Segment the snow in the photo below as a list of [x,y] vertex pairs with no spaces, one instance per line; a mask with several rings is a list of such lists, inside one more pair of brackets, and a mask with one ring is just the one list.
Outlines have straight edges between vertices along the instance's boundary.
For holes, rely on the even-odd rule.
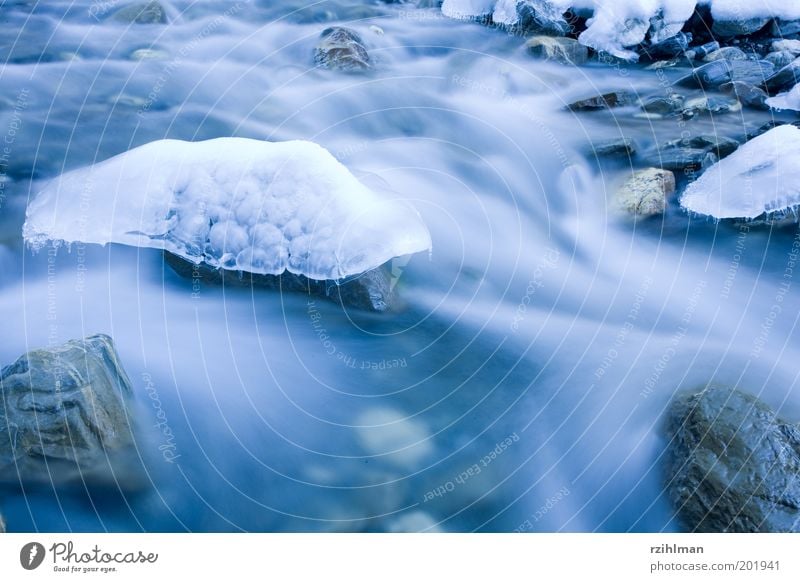
[[800,84],[793,87],[790,91],[767,99],[766,102],[770,107],[780,110],[785,109],[800,111]]
[[29,205],[23,235],[30,246],[37,250],[49,242],[115,243],[167,250],[192,262],[226,269],[276,275],[288,271],[315,279],[339,279],[365,272],[395,257],[431,249],[430,235],[418,213],[403,201],[382,198],[361,183],[323,147],[307,141],[269,142],[240,138],[221,138],[198,142],[171,140],[155,141],[89,167],[69,172],[46,184]]
[[[523,1],[533,7],[540,5],[545,12],[550,13],[554,8],[563,12],[569,9],[579,12],[588,12],[592,16],[587,22],[587,28],[578,38],[582,44],[626,60],[636,60],[639,56],[631,49],[646,39],[658,42],[665,40],[678,33],[689,18],[698,4],[696,0],[444,0],[442,11],[444,15],[459,19],[492,17],[494,23],[509,26],[518,22],[517,5]],[[776,17],[785,20],[800,20],[800,2],[792,0],[702,0],[699,4],[710,5],[714,18],[723,21],[735,21],[756,18]]]
[[689,211],[718,218],[755,218],[765,213],[788,211],[800,205],[800,129],[790,124],[774,128],[744,144],[735,152],[712,166],[696,181],[689,185],[680,204]]

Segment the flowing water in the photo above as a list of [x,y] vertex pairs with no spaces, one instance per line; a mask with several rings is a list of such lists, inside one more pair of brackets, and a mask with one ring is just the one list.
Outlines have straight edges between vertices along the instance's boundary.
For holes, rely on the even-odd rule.
[[[479,25],[446,19],[434,8],[366,2],[173,1],[168,6],[170,26],[119,24],[109,18],[120,2],[3,2],[0,132],[6,149],[0,215],[0,362],[10,363],[27,350],[99,332],[112,335],[134,387],[139,451],[147,482],[137,490],[10,488],[0,491],[0,509],[12,530],[132,531],[362,531],[427,528],[455,531],[672,531],[678,527],[664,490],[662,418],[673,393],[711,383],[740,385],[791,418],[798,418],[798,286],[793,277],[797,229],[743,228],[685,216],[674,203],[663,219],[633,222],[620,218],[608,201],[625,166],[590,163],[584,153],[594,140],[630,135],[642,146],[704,132],[740,136],[769,120],[769,115],[744,112],[678,121],[637,119],[628,111],[573,114],[563,108],[570,101],[608,88],[663,95],[680,70],[655,73],[636,65],[596,63],[576,68],[533,60],[519,38]],[[209,285],[175,276],[158,251],[80,245],[32,254],[20,239],[25,206],[44,179],[164,137],[195,140],[233,135],[268,140],[307,139],[322,144],[367,183],[409,201],[420,211],[432,234],[433,252],[395,263],[394,278],[404,306],[392,315],[369,315],[298,295]],[[360,32],[376,66],[366,75],[315,69],[311,53],[322,29],[338,22]]]

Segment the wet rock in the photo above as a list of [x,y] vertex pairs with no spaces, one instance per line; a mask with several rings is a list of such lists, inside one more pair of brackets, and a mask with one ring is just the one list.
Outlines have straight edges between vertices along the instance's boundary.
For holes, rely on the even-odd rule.
[[615,204],[623,212],[639,217],[647,217],[662,214],[666,207],[667,197],[675,192],[675,178],[672,172],[656,168],[649,168],[635,172],[615,193]]
[[712,27],[712,32],[716,37],[725,38],[730,38],[738,36],[747,36],[759,31],[769,23],[770,18],[752,18],[750,19],[740,19],[728,21],[724,20],[714,20]]
[[712,41],[690,49],[686,54],[688,58],[699,60],[705,59],[710,54],[720,49],[720,45],[718,41]]
[[771,63],[778,69],[780,69],[792,63],[797,56],[788,51],[778,51],[776,52],[772,52],[766,55],[764,59],[765,60]]
[[712,153],[718,158],[723,158],[732,153],[740,146],[739,142],[734,139],[714,134],[694,136],[688,139],[680,139],[667,142],[662,147],[663,150],[667,149],[684,148],[697,149]]
[[689,74],[676,81],[678,85],[695,88],[711,89],[716,88],[725,83],[735,81],[742,81],[759,85],[774,74],[774,66],[767,61],[743,60],[732,61],[724,59],[719,59],[705,64],[695,69]]
[[564,64],[580,65],[585,63],[589,57],[589,52],[587,47],[580,44],[577,40],[563,37],[535,36],[526,42],[526,48],[529,54],[535,57],[558,62]]
[[708,387],[700,393],[677,396],[668,412],[667,435],[670,440],[666,468],[667,489],[685,528],[690,531],[711,532],[800,532],[800,428],[781,419],[763,402],[738,390],[720,387]]
[[788,65],[779,70],[764,81],[762,86],[772,95],[789,90],[800,82],[800,57]]
[[[711,62],[719,60],[735,61],[740,60],[748,60],[748,55],[738,47],[726,46],[707,53],[702,59],[706,62]],[[719,47],[718,42],[717,45]]]
[[374,312],[383,312],[389,310],[396,302],[394,287],[395,279],[392,274],[391,262],[341,283],[325,280],[316,280],[286,272],[280,275],[263,275],[244,272],[242,273],[214,268],[204,264],[196,266],[182,258],[165,251],[164,256],[165,261],[178,275],[207,284],[220,284],[238,287],[252,287],[292,293],[299,293],[331,300],[343,306]]
[[678,34],[670,38],[643,48],[640,52],[641,55],[652,60],[663,59],[669,59],[683,54],[688,49],[692,39],[692,34],[680,32]]
[[736,98],[743,106],[760,110],[768,110],[769,106],[765,103],[768,96],[766,92],[757,86],[741,81],[736,81],[720,85],[719,89],[723,92]]
[[777,37],[784,38],[795,35],[800,34],[800,20],[786,21],[780,19],[775,19],[772,24],[771,31],[772,36]]
[[352,30],[342,27],[331,27],[326,29],[321,33],[319,42],[315,48],[314,55],[314,60],[317,65],[322,67],[344,71],[361,71],[371,68],[371,63],[369,55],[360,36]]
[[791,54],[796,56],[800,55],[800,40],[792,39],[783,39],[772,42],[771,47],[773,51],[780,52],[787,52]]
[[635,93],[623,91],[615,91],[611,92],[579,100],[572,103],[568,107],[571,111],[578,112],[593,111],[633,105],[637,103],[637,96]]
[[676,93],[666,96],[657,96],[648,98],[643,101],[641,105],[642,110],[648,113],[652,113],[662,115],[668,115],[680,112],[685,108],[685,98],[681,95]]
[[730,97],[717,95],[708,95],[703,97],[697,97],[686,101],[681,112],[682,117],[688,119],[700,115],[719,115],[733,112],[737,112],[741,110],[741,104],[735,99]]
[[704,148],[662,146],[662,147],[650,150],[643,155],[643,159],[646,164],[665,170],[680,172],[688,170],[693,171],[697,171],[708,167],[717,161],[717,156]]
[[571,25],[563,18],[563,9],[556,6],[547,0],[519,0],[516,5],[517,15],[517,22],[507,27],[512,33],[524,35],[537,34],[546,34],[556,36],[563,36],[571,32]]
[[160,3],[154,0],[144,2],[137,2],[124,7],[117,11],[113,15],[113,19],[120,22],[140,24],[167,24],[167,16],[166,11]]
[[622,138],[611,139],[593,142],[587,152],[591,156],[595,156],[599,158],[629,158],[635,154],[636,150],[635,142],[630,138]]
[[128,406],[132,393],[130,382],[120,363],[110,336],[94,335],[81,340],[73,340],[56,347],[31,351],[0,371],[0,392],[3,402],[0,412],[0,480],[13,483],[24,482],[63,484],[73,482],[111,482],[114,477],[122,478],[124,470],[114,464],[132,451],[133,441]]

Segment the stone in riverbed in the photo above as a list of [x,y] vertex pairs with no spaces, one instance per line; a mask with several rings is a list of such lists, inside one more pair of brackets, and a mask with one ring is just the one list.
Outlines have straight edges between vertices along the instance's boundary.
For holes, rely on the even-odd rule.
[[587,47],[580,44],[577,40],[563,37],[539,36],[534,36],[526,42],[526,48],[528,53],[535,57],[550,60],[564,64],[582,65],[589,59],[589,52]]
[[644,163],[666,170],[678,172],[686,170],[697,171],[713,165],[717,160],[716,155],[705,148],[679,147],[671,147],[667,145],[663,147],[650,150],[643,155]]
[[792,63],[796,59],[796,55],[788,51],[775,51],[777,52],[772,52],[766,55],[764,59],[765,60],[773,64],[776,68],[778,70]]
[[778,52],[787,52],[796,56],[800,55],[800,40],[792,39],[782,39],[773,42],[771,46],[772,50]]
[[627,106],[636,104],[637,100],[637,95],[633,93],[624,91],[614,91],[590,97],[576,101],[569,105],[568,109],[575,112],[595,111],[605,109]]
[[314,55],[314,60],[317,65],[325,68],[346,71],[361,71],[369,69],[371,65],[370,57],[361,38],[356,32],[344,27],[331,27],[326,29],[321,33],[319,42],[315,48]]
[[779,70],[763,82],[762,86],[772,95],[789,90],[800,82],[800,57],[788,65]]
[[664,59],[668,59],[682,55],[687,51],[692,40],[692,34],[680,32],[672,37],[641,49],[640,54],[652,60]]
[[133,447],[132,429],[127,406],[132,394],[130,382],[120,363],[110,336],[95,335],[81,340],[73,340],[53,348],[33,350],[0,371],[0,393],[3,403],[0,413],[0,481],[15,483],[24,482],[62,484],[73,482],[98,482],[113,483],[115,479],[122,485],[130,486],[124,466],[115,464],[125,453],[130,454]]
[[733,81],[742,81],[754,84],[760,84],[773,75],[775,69],[773,64],[767,61],[741,60],[732,61],[725,59],[719,59],[707,63],[695,69],[689,74],[676,81],[678,85],[695,88],[711,89],[716,88],[725,83]]
[[778,418],[766,404],[754,397],[735,389],[719,387],[709,387],[699,393],[681,395],[675,398],[668,414],[667,435],[670,440],[666,468],[667,489],[686,530],[702,532],[800,532],[800,427]]
[[667,96],[657,96],[648,98],[643,101],[641,105],[642,110],[648,113],[652,113],[662,115],[670,115],[684,110],[685,99],[682,95],[675,93]]
[[733,61],[742,60],[748,60],[748,57],[746,53],[737,47],[728,46],[719,48],[719,44],[717,43],[718,48],[715,50],[707,53],[702,60],[707,62],[711,62],[719,60]]
[[714,20],[712,27],[712,32],[715,36],[723,38],[730,38],[738,36],[747,36],[759,31],[769,23],[770,18],[752,18],[750,19],[740,19],[727,21],[725,20]]
[[635,154],[636,148],[635,142],[630,138],[618,138],[593,142],[587,151],[588,155],[600,158],[629,158]]
[[662,214],[665,210],[668,196],[675,192],[675,178],[672,172],[657,168],[649,168],[634,173],[615,193],[615,205],[622,211],[637,217],[648,217]]
[[687,119],[700,115],[718,115],[740,111],[742,107],[738,100],[730,97],[715,95],[708,95],[701,97],[697,97],[686,101],[681,111],[681,116]]
[[772,24],[771,31],[772,36],[777,37],[784,38],[795,35],[800,34],[800,20],[785,21],[780,19],[775,19]]
[[144,2],[137,2],[124,7],[114,13],[113,18],[118,21],[123,22],[139,24],[167,24],[167,18],[166,11],[162,5],[155,0]]
[[743,106],[761,110],[768,110],[769,108],[766,102],[768,96],[767,93],[758,87],[742,81],[734,81],[736,82],[724,83],[718,88],[723,92],[736,98]]
[[238,287],[253,287],[277,290],[283,292],[300,293],[329,299],[343,306],[374,312],[386,312],[397,302],[394,290],[395,279],[392,272],[391,262],[351,278],[341,284],[331,281],[310,279],[302,275],[297,275],[286,271],[280,275],[265,275],[246,272],[240,273],[214,268],[204,264],[197,266],[182,258],[165,251],[164,256],[165,262],[179,275],[194,280],[198,279],[205,283],[231,285]]
[[561,37],[571,32],[571,25],[563,18],[563,9],[546,0],[517,0],[516,5],[516,14],[507,14],[496,6],[493,16],[495,24],[502,26],[514,34],[524,35],[537,34],[544,34]]
[[668,142],[664,144],[663,149],[680,148],[687,148],[698,149],[712,153],[716,156],[721,159],[734,152],[739,147],[739,143],[734,139],[714,134],[700,135],[686,139],[679,139]]
[[712,41],[690,49],[686,54],[688,58],[699,60],[703,60],[710,54],[720,49],[720,45],[718,41]]

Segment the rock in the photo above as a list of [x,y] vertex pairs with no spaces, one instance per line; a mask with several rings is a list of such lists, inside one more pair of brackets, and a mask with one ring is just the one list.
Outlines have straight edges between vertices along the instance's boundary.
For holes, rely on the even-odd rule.
[[761,110],[768,110],[769,108],[766,102],[768,96],[767,93],[758,87],[742,81],[735,81],[720,85],[719,89],[723,92],[736,98],[744,106]]
[[734,152],[739,146],[739,142],[734,139],[715,134],[700,135],[687,139],[680,139],[667,142],[661,149],[686,148],[697,149],[712,153],[717,157],[721,159]]
[[697,171],[713,165],[717,160],[717,156],[705,148],[677,147],[664,146],[646,152],[643,157],[645,163],[664,170],[679,172],[686,170]]
[[785,38],[800,33],[800,20],[786,21],[779,19],[774,19],[771,28],[771,36]]
[[666,478],[668,491],[686,530],[702,532],[800,532],[800,428],[777,417],[766,404],[754,397],[735,389],[719,387],[709,387],[699,393],[677,396],[668,412],[667,435],[670,440],[666,468]]
[[653,113],[663,115],[673,114],[683,110],[685,105],[685,100],[683,96],[675,93],[668,96],[656,96],[645,99],[641,104],[642,110],[648,113]]
[[720,49],[720,45],[718,41],[711,41],[700,46],[694,47],[687,52],[687,57],[699,60],[705,59],[708,55]]
[[0,533],[6,533],[6,525],[3,517],[1,513],[0,515]]
[[788,65],[779,70],[768,78],[762,83],[762,87],[765,88],[768,93],[772,95],[789,90],[800,82],[800,57]]
[[577,40],[563,37],[539,36],[535,36],[526,42],[526,48],[529,54],[542,59],[555,61],[564,64],[580,65],[585,63],[589,57],[589,53],[588,48],[580,44]]
[[645,47],[641,49],[640,54],[652,60],[672,58],[684,54],[687,50],[692,40],[692,34],[680,32],[677,35],[657,43]]
[[739,60],[732,61],[725,59],[719,59],[707,63],[695,69],[689,74],[676,81],[678,85],[695,88],[711,89],[716,88],[725,83],[733,81],[742,81],[754,84],[760,84],[773,75],[775,67],[767,61]]
[[675,177],[671,171],[655,168],[650,168],[635,172],[617,191],[615,195],[615,204],[621,210],[637,217],[647,217],[662,214],[665,210],[667,197],[675,192]]
[[778,51],[776,52],[772,52],[766,55],[764,59],[765,60],[773,64],[777,70],[782,68],[792,63],[797,56],[788,51]]
[[593,111],[633,105],[637,102],[637,94],[624,91],[614,91],[611,92],[579,100],[574,102],[568,106],[569,110],[576,112]]
[[[739,48],[730,46],[722,47],[707,53],[702,59],[706,62],[711,62],[719,60],[735,61],[738,60],[748,60],[747,54]],[[719,48],[719,43],[716,44]]]
[[741,19],[728,21],[722,20],[714,20],[712,27],[712,32],[715,36],[723,38],[730,38],[738,36],[743,36],[750,35],[760,30],[766,26],[771,18],[762,18]]
[[535,34],[546,34],[556,36],[563,36],[571,32],[571,25],[563,18],[563,9],[546,0],[519,0],[516,4],[516,19],[512,16],[508,15],[509,20],[505,23],[496,21],[499,16],[497,7],[494,15],[495,23],[503,25],[514,34],[526,35]]
[[120,363],[110,336],[94,335],[81,340],[73,340],[56,347],[31,351],[0,371],[0,390],[4,404],[0,412],[0,480],[13,483],[24,482],[62,484],[72,482],[113,482],[122,476],[116,467],[112,476],[110,463],[124,453],[131,453],[133,445],[132,431],[127,406],[132,394],[130,382]]
[[316,64],[322,67],[344,71],[361,71],[371,68],[371,63],[369,55],[360,36],[352,30],[342,27],[331,27],[326,29],[321,33],[319,42],[314,51],[314,60]]
[[419,510],[414,510],[400,515],[392,519],[387,525],[386,531],[390,533],[418,533],[422,532],[429,533],[440,533],[444,531],[438,524],[438,522],[426,512]]
[[383,312],[391,309],[396,302],[393,277],[390,266],[391,262],[379,268],[373,269],[339,284],[333,281],[310,279],[302,275],[297,275],[287,271],[280,275],[264,275],[245,272],[240,274],[222,269],[216,269],[204,264],[196,265],[165,250],[164,255],[165,261],[178,275],[205,283],[278,290],[282,292],[302,293],[331,300],[343,306],[375,312]]
[[167,18],[166,12],[163,6],[155,0],[144,2],[137,2],[124,7],[114,13],[113,18],[118,21],[123,22],[139,24],[167,24]]
[[600,158],[621,157],[629,158],[635,154],[636,148],[635,142],[630,138],[617,138],[592,143],[588,151],[588,155]]
[[713,114],[715,115],[741,111],[741,104],[734,98],[716,95],[708,95],[706,96],[693,98],[685,102],[681,113],[683,117],[688,118],[704,114]]
[[782,39],[780,40],[774,41],[771,45],[772,50],[776,52],[787,52],[791,54],[796,56],[800,55],[800,40],[792,39]]

